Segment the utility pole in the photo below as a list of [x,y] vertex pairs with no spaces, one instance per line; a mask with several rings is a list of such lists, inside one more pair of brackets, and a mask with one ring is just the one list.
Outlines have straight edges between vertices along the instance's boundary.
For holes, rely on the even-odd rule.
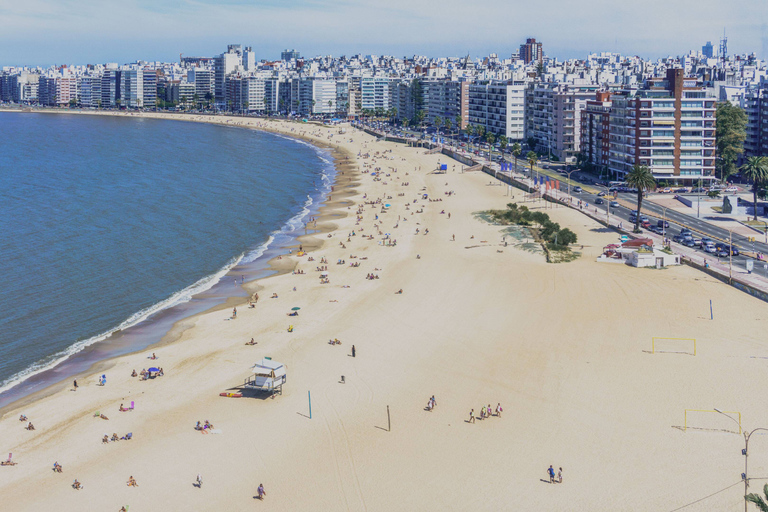
[[732,284],[732,259],[733,255],[732,246],[732,231],[733,230],[729,229],[729,283]]

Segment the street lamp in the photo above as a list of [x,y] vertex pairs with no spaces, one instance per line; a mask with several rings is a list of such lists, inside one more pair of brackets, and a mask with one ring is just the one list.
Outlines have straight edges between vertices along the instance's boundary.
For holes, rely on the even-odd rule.
[[732,229],[729,229],[729,280],[729,284],[732,284],[732,260],[733,254],[732,247],[733,249],[732,240]]
[[[747,508],[748,502],[746,498],[748,491],[749,484],[748,469],[748,446],[751,435],[758,431],[764,431],[768,432],[768,428],[757,428],[750,431],[743,430],[743,433],[745,441],[745,449],[741,452],[745,457],[745,470],[743,476],[745,487],[744,496],[745,496],[744,500],[745,512],[747,512]],[[741,424],[732,417],[715,407],[715,411],[727,417],[739,425],[740,432],[741,430]]]

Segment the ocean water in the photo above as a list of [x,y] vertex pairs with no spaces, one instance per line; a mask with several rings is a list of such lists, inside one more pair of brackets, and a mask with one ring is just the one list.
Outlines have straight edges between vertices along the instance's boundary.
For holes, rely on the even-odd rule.
[[228,296],[245,295],[234,280],[257,278],[276,242],[285,243],[302,230],[303,222],[329,185],[333,169],[329,153],[294,139],[245,129],[176,121],[94,116],[0,113],[0,406],[18,397],[22,388],[29,393],[86,368],[98,359],[124,353],[157,341],[175,320],[206,308]]

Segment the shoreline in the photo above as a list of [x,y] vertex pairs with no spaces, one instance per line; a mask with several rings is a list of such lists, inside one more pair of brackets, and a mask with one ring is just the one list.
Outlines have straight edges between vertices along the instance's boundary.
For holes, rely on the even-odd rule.
[[[191,314],[185,314],[171,325],[158,341],[146,346],[94,361],[88,368],[59,377],[43,388],[23,395],[0,407],[0,419],[9,414],[45,398],[56,394],[66,388],[68,379],[82,379],[92,375],[104,373],[115,366],[115,360],[141,352],[160,348],[179,341],[186,330],[193,326],[195,318],[201,315],[244,305],[254,293],[263,288],[261,281],[290,272],[292,270],[278,263],[278,256],[274,256],[264,262],[262,271],[268,274],[245,282],[242,287],[248,294],[248,299],[241,296],[226,296],[221,303]],[[327,193],[319,197],[316,216],[317,228],[313,228],[313,233],[306,234],[308,224],[303,222],[305,234],[295,236],[275,250],[287,250],[298,246],[298,242],[305,240],[311,244],[312,237],[316,233],[328,232],[334,228],[325,228],[325,217],[332,217],[332,212],[341,207],[341,202],[329,203]],[[334,174],[331,187],[337,186],[345,155],[339,147],[331,144],[324,144],[307,137],[290,135],[284,131],[246,126],[235,127],[261,131],[302,141],[322,150],[327,150],[333,160]],[[58,362],[53,366],[28,376],[42,378],[49,374],[55,373],[58,367],[79,354],[98,350],[98,345],[123,334],[126,330],[118,329],[107,337],[83,348]],[[101,111],[91,112],[85,111],[43,110],[23,111],[4,108],[0,108],[0,112],[97,115],[115,117],[132,117],[117,112]],[[174,308],[195,300],[199,295],[208,293],[207,289],[192,296],[186,301],[160,310],[126,329],[129,330],[156,321],[158,316],[169,314]],[[217,125],[232,126],[228,121],[220,122],[167,118],[162,114],[150,116],[152,119],[200,122]],[[244,264],[238,263],[225,273],[222,278],[239,273]],[[12,394],[13,389],[24,384],[25,379],[4,391]],[[314,248],[322,248],[323,240],[318,240]]]
[[[417,510],[457,509],[500,510],[513,500],[519,509],[614,510],[616,500],[605,495],[605,468],[631,464],[633,470],[612,481],[613,494],[643,510],[670,510],[710,495],[706,507],[723,510],[744,499],[739,487],[712,495],[732,482],[722,468],[740,468],[743,440],[732,421],[710,410],[695,417],[686,411],[716,407],[740,412],[748,429],[764,422],[762,397],[742,390],[760,387],[768,348],[762,336],[766,305],[687,266],[658,270],[596,263],[596,258],[617,235],[571,208],[547,208],[551,220],[574,230],[584,248],[576,261],[554,265],[475,213],[522,201],[522,193],[494,185],[484,173],[431,173],[442,157],[353,132],[338,143],[356,156],[355,197],[332,196],[338,208],[323,225],[330,231],[307,235],[323,243],[308,256],[284,255],[277,263],[288,271],[263,281],[257,308],[240,310],[235,321],[223,310],[197,316],[177,341],[157,350],[158,362],[138,353],[115,360],[105,387],[86,377],[78,390],[63,391],[31,404],[22,411],[37,428],[32,431],[10,414],[0,419],[0,450],[12,453],[17,466],[0,468],[0,494],[19,511],[62,510],[209,510],[388,511],[394,498]],[[282,394],[223,397],[219,393],[241,389],[253,363],[267,357],[286,365],[288,377]],[[147,365],[165,367],[165,377],[143,381],[129,375]],[[563,484],[550,485],[545,474],[548,466],[563,467]],[[131,442],[101,442],[110,433],[133,433]],[[768,470],[768,459],[750,456],[750,471]],[[204,435],[193,426],[209,419],[219,435]],[[306,131],[325,141],[334,131],[310,125]],[[690,354],[673,338],[696,339],[696,355]],[[480,418],[479,407],[504,407],[504,414]],[[263,503],[253,500],[259,482],[269,493]],[[650,352],[654,337],[664,337],[665,351]],[[322,258],[328,261],[328,283],[320,282]],[[74,477],[85,485],[83,492],[70,488]],[[136,409],[123,413],[118,406],[134,401]],[[54,460],[63,466],[63,475],[50,471]],[[198,473],[206,483],[201,489],[192,486]],[[125,486],[129,475],[138,480],[139,488]],[[424,407],[433,395],[438,405]],[[301,316],[288,317],[297,306]],[[709,299],[716,314],[710,320]]]

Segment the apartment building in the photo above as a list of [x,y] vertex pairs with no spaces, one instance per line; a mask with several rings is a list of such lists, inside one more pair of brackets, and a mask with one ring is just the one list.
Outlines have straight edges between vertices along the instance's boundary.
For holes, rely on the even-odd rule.
[[117,100],[120,99],[120,82],[119,78],[120,72],[115,69],[107,69],[102,73],[101,94],[101,104],[102,108],[109,108],[117,106]]
[[626,90],[611,97],[609,168],[619,178],[629,172],[634,165],[647,165],[656,179],[673,183],[690,185],[702,180],[706,182],[715,179],[715,98],[707,97],[707,90],[694,78],[685,77],[683,69],[668,69],[665,77],[646,80],[641,89]]
[[101,75],[88,75],[80,78],[80,105],[87,108],[100,108],[102,101],[102,94],[101,87],[102,79]]
[[535,38],[527,38],[525,44],[520,45],[519,58],[523,60],[526,65],[534,61],[539,62],[543,62],[543,50],[541,42],[537,42]]
[[580,131],[581,153],[592,166],[601,171],[607,171],[609,162],[610,116],[612,104],[611,99],[611,93],[607,91],[598,91],[594,100],[587,101],[584,109],[581,113],[581,127]]
[[238,67],[242,67],[242,53],[240,45],[229,45],[227,52],[221,54],[214,58],[214,94],[216,103],[221,107],[226,106],[227,96],[227,92],[226,77],[236,71]]
[[463,82],[443,80],[430,83],[428,99],[429,100],[428,115],[427,119],[429,124],[434,124],[435,118],[439,116],[442,120],[450,120],[455,130],[456,128],[456,116],[461,116],[462,119],[460,129],[465,129],[469,122],[469,89],[470,85],[467,81]]
[[584,109],[587,101],[593,99],[599,86],[594,85],[580,85],[538,82],[531,82],[526,91],[526,117],[525,138],[532,140],[537,151],[543,154],[551,155],[559,161],[574,162],[580,150],[581,113]]
[[391,106],[391,95],[390,91],[391,81],[389,77],[362,77],[360,82],[361,100],[362,109],[367,109],[372,110],[379,109],[388,110]]
[[119,71],[120,90],[119,103],[122,107],[131,108],[142,108],[144,105],[144,72],[140,69],[129,69]]
[[214,90],[215,78],[214,73],[211,69],[203,68],[194,68],[187,71],[187,82],[191,83],[195,85],[195,93],[198,97],[200,101],[206,100],[208,98],[212,98],[214,94]]
[[508,83],[470,84],[468,88],[468,124],[484,127],[485,131],[499,136],[504,135],[509,141],[522,141],[525,133],[525,86],[522,82]]
[[768,155],[765,145],[768,141],[768,82],[763,82],[762,84],[746,89],[743,100],[743,107],[747,117],[746,136],[744,144],[745,156],[763,156]]

